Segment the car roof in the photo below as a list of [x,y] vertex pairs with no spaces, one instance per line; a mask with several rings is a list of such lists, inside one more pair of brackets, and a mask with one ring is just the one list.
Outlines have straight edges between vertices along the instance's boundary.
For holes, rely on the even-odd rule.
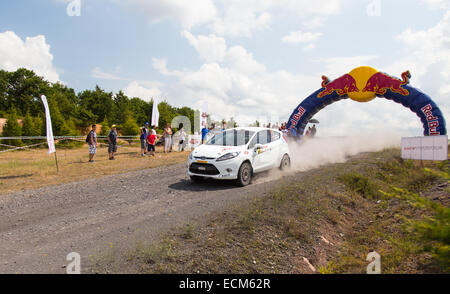
[[279,131],[276,129],[269,128],[263,127],[236,127],[238,128],[226,129],[227,130],[234,130],[232,129],[241,130],[247,130],[255,132],[266,130],[268,130]]

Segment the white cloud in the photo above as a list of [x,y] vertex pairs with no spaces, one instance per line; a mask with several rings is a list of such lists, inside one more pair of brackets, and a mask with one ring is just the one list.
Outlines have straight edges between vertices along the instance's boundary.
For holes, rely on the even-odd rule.
[[273,5],[273,1],[269,0],[224,0],[219,1],[222,5],[222,13],[220,17],[216,18],[212,25],[212,28],[217,34],[225,36],[250,36],[252,31],[268,28],[272,19],[271,15],[268,11]]
[[334,15],[340,12],[340,0],[313,0],[315,1],[307,0],[281,0],[277,1],[273,1],[278,5],[289,11],[295,12],[299,17],[303,17],[308,16],[312,14],[325,16],[330,15]]
[[168,69],[167,66],[167,62],[165,59],[153,58],[152,59],[152,64],[153,68],[157,70],[162,74],[166,76],[182,76],[184,72],[175,70],[173,71]]
[[313,43],[309,44],[301,49],[304,51],[309,51],[315,48],[316,47],[315,44],[311,44]]
[[288,35],[284,36],[282,39],[283,42],[288,43],[305,43],[312,42],[318,39],[322,34],[323,33],[317,32],[311,32],[295,31],[297,32],[292,32]]
[[246,74],[252,74],[260,72],[264,72],[266,69],[264,65],[258,62],[254,59],[252,54],[246,51],[246,49],[241,46],[234,46],[229,49],[226,56],[226,59],[228,63],[233,69]]
[[348,72],[357,67],[362,66],[369,64],[375,59],[377,59],[377,56],[368,56],[360,56],[346,57],[342,57],[322,58],[314,60],[315,61],[324,64],[325,70],[320,73],[327,76],[331,79],[336,78]]
[[222,61],[225,55],[226,49],[227,48],[225,39],[217,36],[213,34],[206,36],[200,35],[196,37],[186,30],[181,34],[189,41],[190,45],[194,47],[198,53],[205,61],[210,62]]
[[219,15],[212,24],[212,30],[219,35],[236,37],[239,36],[250,36],[253,31],[270,28],[270,24],[274,18],[284,18],[287,16],[292,16],[304,20],[305,26],[309,28],[315,28],[322,25],[326,16],[337,14],[340,10],[340,0],[318,0],[314,1],[304,0],[220,0],[218,6],[221,7]]
[[122,78],[115,73],[109,73],[104,71],[100,68],[98,67],[94,67],[96,68],[92,69],[91,75],[93,78],[111,80],[124,80],[126,79]]
[[50,51],[50,45],[46,43],[45,36],[41,35],[33,37],[26,37],[24,41],[12,31],[7,31],[0,34],[0,68],[9,71],[14,71],[22,67],[32,70],[38,75],[42,76],[50,82],[55,82],[59,81],[59,75],[53,64],[53,56]]
[[428,5],[430,8],[435,9],[449,9],[450,7],[450,1],[446,0],[422,0],[420,1]]
[[286,109],[286,105],[298,105],[298,95],[305,95],[312,90],[311,85],[315,85],[318,79],[300,75],[296,75],[285,71],[269,72],[265,65],[254,59],[253,55],[241,46],[233,46],[226,49],[222,62],[208,62],[200,66],[198,70],[184,70],[172,71],[167,68],[165,59],[153,59],[154,67],[166,75],[176,76],[178,80],[165,88],[169,100],[177,98],[171,102],[176,103],[182,96],[183,104],[199,108],[203,103],[207,102],[211,113],[215,119],[234,117],[241,123],[250,123],[259,117],[260,121],[268,121],[269,117],[277,120],[289,115],[290,109]]
[[[376,60],[379,65],[377,69],[399,77],[406,70],[410,70],[412,75],[411,85],[419,88],[430,96],[437,103],[447,120],[450,114],[450,102],[448,98],[450,91],[450,39],[450,10],[436,25],[424,30],[418,30],[406,29],[396,37],[403,45],[402,57],[390,64],[380,64],[381,60],[375,56],[340,57],[316,60],[325,64],[325,74],[331,78],[335,78],[358,66],[372,63]],[[353,125],[356,131],[361,128],[373,130],[380,127],[393,128],[405,134],[422,135],[422,124],[409,109],[382,98],[377,98],[367,103],[356,103],[351,100],[334,103],[316,115],[321,122],[322,131],[328,134],[341,135]]]
[[314,17],[306,20],[302,22],[303,26],[304,26],[309,29],[314,29],[320,27],[322,27],[324,24],[324,17],[322,16],[316,16]]
[[251,36],[252,32],[256,30],[269,29],[274,17],[283,18],[290,15],[296,18],[303,19],[307,28],[315,28],[322,25],[326,16],[337,14],[340,10],[340,0],[317,0],[313,1],[305,0],[193,0],[189,1],[183,0],[129,0],[121,2],[147,16],[151,22],[160,22],[170,20],[180,23],[183,28],[190,29],[199,25],[207,25],[216,35],[236,37],[245,36]]
[[156,87],[148,88],[143,85],[140,82],[136,81],[131,81],[124,90],[125,95],[126,95],[131,98],[136,97],[138,97],[146,101],[150,101],[152,98],[161,96],[162,92],[157,88]]
[[133,7],[139,10],[140,12],[145,13],[151,22],[159,22],[167,20],[174,20],[180,23],[185,28],[190,28],[202,24],[210,22],[215,18],[217,12],[214,4],[212,0],[188,0],[190,1],[182,0],[130,0],[122,2],[126,5]]
[[403,56],[391,65],[386,66],[386,71],[400,74],[402,72],[409,69],[412,75],[411,82],[412,85],[419,88],[431,96],[433,100],[437,103],[447,119],[447,126],[450,113],[450,102],[448,98],[450,79],[450,10],[447,10],[442,19],[434,26],[428,29],[415,31],[411,29],[407,29],[398,35],[398,40],[404,44],[405,48]]

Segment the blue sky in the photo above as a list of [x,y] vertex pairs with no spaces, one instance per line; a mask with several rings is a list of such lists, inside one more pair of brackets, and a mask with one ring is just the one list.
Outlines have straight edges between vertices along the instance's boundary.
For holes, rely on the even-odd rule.
[[[21,1],[3,0],[0,4],[0,68],[11,70],[23,66],[30,68],[52,81],[60,81],[79,91],[99,85],[109,91],[124,90],[127,95],[140,97],[147,100],[151,98],[164,99],[173,104],[198,108],[207,102],[209,112],[217,119],[233,117],[243,124],[253,121],[284,121],[301,100],[320,87],[322,73],[334,79],[360,65],[369,65],[398,77],[406,68],[412,71],[411,84],[430,94],[448,118],[450,107],[448,100],[450,76],[450,1],[434,0],[403,1],[369,0],[318,0],[314,1],[294,0],[146,0],[80,0],[81,16],[68,16],[66,9],[72,0],[33,0]],[[406,135],[419,135],[422,129],[418,118],[408,110],[383,99],[366,103],[346,101],[329,106],[318,114],[323,134],[339,135],[358,130],[392,129]]]

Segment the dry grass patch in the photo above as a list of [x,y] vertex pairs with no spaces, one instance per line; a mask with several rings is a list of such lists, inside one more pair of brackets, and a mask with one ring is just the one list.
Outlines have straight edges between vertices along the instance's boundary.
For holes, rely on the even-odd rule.
[[164,155],[162,147],[157,147],[157,153],[155,157],[140,157],[140,146],[135,146],[119,148],[115,161],[108,160],[107,148],[98,148],[94,163],[88,163],[88,149],[87,145],[81,148],[71,149],[58,149],[57,154],[59,166],[59,173],[56,172],[55,160],[53,154],[47,154],[47,149],[40,148],[31,150],[0,153],[0,194],[21,190],[41,187],[82,180],[94,177],[99,177],[131,171],[168,165],[185,162],[188,156],[188,152],[172,152]]

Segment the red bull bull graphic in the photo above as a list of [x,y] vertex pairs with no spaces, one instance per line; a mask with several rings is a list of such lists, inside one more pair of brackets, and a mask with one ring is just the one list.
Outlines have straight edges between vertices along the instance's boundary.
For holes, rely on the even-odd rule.
[[332,81],[322,75],[322,88],[314,92],[300,103],[291,115],[288,121],[287,128],[291,136],[302,136],[309,120],[319,111],[326,106],[340,100],[350,98],[355,101],[360,102],[367,102],[378,97],[387,99],[399,103],[408,108],[419,116],[422,122],[425,136],[434,135],[447,135],[445,119],[439,108],[429,96],[408,84],[411,77],[410,71],[403,72],[400,79],[378,71],[371,67],[363,66],[354,69],[350,72]]
[[359,90],[356,85],[356,81],[350,74],[346,74],[336,79],[331,82],[329,80],[326,76],[322,76],[322,87],[325,89],[316,96],[319,98],[321,98],[334,92],[335,91],[340,96],[347,94],[350,92],[358,92]]
[[384,73],[378,72],[369,78],[366,85],[362,91],[365,92],[374,92],[378,95],[384,95],[388,89],[392,92],[401,94],[401,95],[405,96],[409,95],[409,91],[402,87],[403,86],[409,83],[409,80],[411,76],[409,71],[405,71],[402,75],[402,80],[392,77]]

